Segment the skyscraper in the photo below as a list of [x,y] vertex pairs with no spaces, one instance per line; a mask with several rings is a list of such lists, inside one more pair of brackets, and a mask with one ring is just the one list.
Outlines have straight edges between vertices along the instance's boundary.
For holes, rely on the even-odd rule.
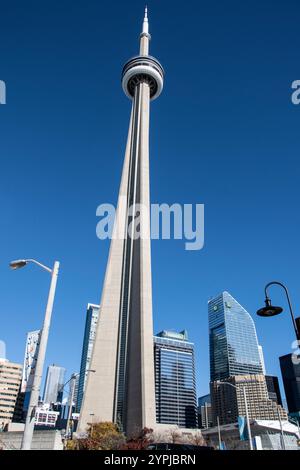
[[248,374],[262,374],[263,370],[260,357],[257,336],[255,326],[253,320],[248,312],[227,292],[224,292],[208,302],[209,324],[210,362],[210,369],[211,381],[226,379],[230,376]]
[[101,300],[100,322],[98,322],[91,362],[91,368],[96,372],[88,374],[79,423],[79,430],[84,431],[92,413],[94,421],[109,421],[118,422],[124,430],[129,435],[146,426],[151,427],[155,424],[155,401],[153,339],[150,232],[149,161],[149,121],[150,101],[158,97],[162,90],[164,72],[159,62],[149,54],[150,35],[148,31],[148,18],[146,9],[140,41],[140,53],[125,64],[122,75],[122,86],[127,97],[132,100],[132,107],[117,209]]
[[99,305],[89,303],[87,307],[86,319],[82,351],[81,360],[80,372],[78,384],[78,388],[76,408],[78,412],[80,411],[87,377],[88,372],[87,371],[90,367],[90,363],[93,349],[96,331],[96,327],[98,322],[99,314]]
[[[247,399],[250,418],[275,420],[280,415],[282,419],[288,418],[284,409],[269,397],[264,371],[264,361],[258,343],[255,325],[251,316],[228,292],[224,292],[208,302],[209,322],[210,357],[211,387],[211,392],[213,419],[215,425],[218,415],[221,424],[236,422],[238,415],[245,416],[245,405],[242,390],[244,386]],[[227,385],[220,384],[220,380],[230,383],[239,389]]]
[[22,365],[20,364],[13,363],[5,359],[0,359],[0,431],[3,430],[4,426],[8,423],[12,421],[14,414],[21,383],[22,375]]
[[278,377],[276,376],[265,375],[265,377],[268,393],[269,398],[275,402],[282,406],[282,401],[280,389],[279,384]]
[[77,407],[78,400],[79,384],[80,374],[77,374],[75,379],[74,396],[74,400],[75,410],[78,414]]
[[208,394],[198,398],[198,424],[199,428],[204,428],[204,429],[212,426],[213,424],[212,415],[211,398],[210,394]]
[[23,367],[23,371],[21,389],[21,393],[23,396],[23,411],[25,417],[28,408],[33,381],[34,376],[37,357],[38,353],[40,336],[40,330],[35,330],[37,331],[32,331],[27,334],[25,350]]
[[295,358],[293,359],[293,354],[288,354],[279,358],[281,371],[284,387],[288,407],[289,413],[297,414],[300,422],[300,364],[299,359]]
[[63,389],[65,373],[65,368],[58,366],[54,365],[48,366],[46,379],[43,398],[44,403],[49,404],[58,402],[62,402],[63,394]]
[[269,420],[278,420],[279,415],[282,420],[287,420],[287,414],[285,410],[274,401],[269,398],[265,377],[263,374],[248,374],[246,375],[238,375],[227,378],[226,382],[234,385],[237,389],[230,386],[222,384],[217,381],[211,383],[211,392],[213,407],[213,419],[215,426],[217,423],[217,417],[219,417],[219,421],[221,425],[231,423],[237,421],[238,416],[245,416],[246,412],[243,391],[244,387],[247,399],[247,405],[250,419]]
[[158,423],[177,425],[184,428],[197,428],[196,386],[195,381],[194,344],[188,341],[188,337],[186,331],[179,333],[168,331],[163,331],[154,336],[155,377],[156,405],[156,418]]
[[260,358],[261,363],[262,367],[263,374],[266,375],[266,369],[265,365],[263,349],[261,345],[258,345],[258,347]]

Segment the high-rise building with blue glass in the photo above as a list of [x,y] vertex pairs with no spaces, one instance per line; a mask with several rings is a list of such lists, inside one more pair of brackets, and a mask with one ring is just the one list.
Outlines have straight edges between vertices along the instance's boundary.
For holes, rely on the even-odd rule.
[[263,374],[263,369],[259,352],[259,348],[255,326],[252,317],[228,292],[224,292],[219,295],[208,302],[209,326],[210,360],[210,373],[211,381],[222,380],[226,379],[231,376],[250,374]]
[[79,377],[77,394],[76,407],[77,412],[80,412],[83,396],[85,388],[88,371],[90,364],[94,343],[96,331],[96,327],[98,322],[99,314],[99,305],[88,303],[87,310],[85,327],[83,343],[81,360],[80,373]]
[[155,386],[156,404],[156,415],[157,423],[177,425],[184,428],[193,428],[197,427],[196,387],[195,382],[194,344],[188,341],[187,331],[179,333],[168,331],[162,331],[154,337]]
[[[235,422],[239,416],[245,416],[245,404],[242,390],[243,386],[247,397],[248,409],[250,419],[276,420],[279,416],[284,420],[287,416],[285,410],[269,397],[264,371],[263,356],[258,343],[255,326],[251,316],[228,292],[224,292],[208,302],[209,322],[210,357],[211,391],[213,422],[223,424]],[[221,382],[231,383],[232,387]]]

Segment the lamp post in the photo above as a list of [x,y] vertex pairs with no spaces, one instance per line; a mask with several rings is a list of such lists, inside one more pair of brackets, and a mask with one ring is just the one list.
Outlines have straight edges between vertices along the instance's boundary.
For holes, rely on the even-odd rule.
[[24,432],[21,446],[21,450],[30,450],[32,442],[35,420],[35,411],[38,404],[40,390],[42,378],[45,359],[47,345],[52,313],[55,293],[59,267],[59,262],[55,261],[52,269],[33,259],[25,259],[13,261],[10,264],[11,269],[16,269],[21,268],[30,263],[34,263],[51,274],[51,279],[50,286],[44,320],[43,327],[41,331],[39,348],[37,358],[33,381],[29,404],[25,424]]
[[93,424],[93,419],[95,415],[94,413],[90,413],[91,419],[91,439],[93,436],[93,426],[94,422]]
[[[70,390],[68,402],[68,414],[66,428],[66,436],[68,437],[70,436],[72,440],[72,431],[70,431],[70,424],[72,413],[73,402],[74,400],[75,388],[76,378],[81,374],[79,373],[75,373],[73,374],[72,374],[70,379],[64,384],[63,388],[70,382],[72,382],[70,386]],[[85,373],[94,372],[96,371],[93,369],[87,369]]]
[[288,290],[286,286],[282,283],[277,281],[272,281],[265,286],[265,307],[261,308],[257,311],[257,315],[264,317],[268,317],[277,315],[283,312],[282,307],[277,306],[273,306],[271,300],[268,295],[268,288],[273,285],[277,285],[283,288],[285,292],[287,299],[291,316],[292,321],[294,330],[296,335],[297,341],[300,341],[300,336],[299,325],[297,325],[293,311]]
[[284,433],[282,423],[282,421],[279,408],[277,408],[278,417],[280,426],[281,442],[281,446],[282,450],[286,450],[284,437]]
[[67,383],[71,382],[70,386],[70,390],[68,402],[68,414],[66,428],[66,435],[67,437],[71,436],[72,438],[72,431],[70,431],[70,423],[72,414],[72,410],[75,392],[76,378],[81,374],[77,373],[76,374],[72,374],[71,378],[69,380],[65,385],[67,385]]
[[208,420],[208,412],[207,407],[207,403],[206,401],[204,405],[205,407],[205,413],[206,429],[210,428],[209,427]]
[[219,450],[221,450],[222,444],[221,438],[220,425],[219,420],[219,416],[217,416],[217,420],[218,436],[219,446]]
[[[245,409],[246,419],[248,435],[249,442],[249,446],[250,450],[253,450],[252,436],[251,433],[249,416],[247,399],[246,392],[246,387],[242,385],[244,403]],[[229,382],[225,382],[217,381],[218,386],[219,385],[221,385],[225,384],[230,386],[237,390],[241,389],[240,388],[239,386],[234,385]]]

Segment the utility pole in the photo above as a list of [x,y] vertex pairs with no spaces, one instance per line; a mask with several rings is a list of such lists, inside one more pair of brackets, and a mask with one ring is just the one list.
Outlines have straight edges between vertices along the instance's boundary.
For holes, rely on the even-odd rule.
[[222,444],[221,438],[220,425],[219,420],[219,416],[217,416],[217,420],[218,432],[219,448],[219,450],[221,450]]

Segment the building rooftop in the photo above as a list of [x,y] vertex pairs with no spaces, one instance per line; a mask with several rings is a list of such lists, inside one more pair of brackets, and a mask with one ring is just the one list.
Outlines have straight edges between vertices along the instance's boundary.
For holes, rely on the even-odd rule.
[[164,330],[154,335],[158,337],[163,337],[163,338],[179,340],[184,341],[188,341],[188,334],[186,330],[184,330],[180,332],[176,332],[168,330]]

